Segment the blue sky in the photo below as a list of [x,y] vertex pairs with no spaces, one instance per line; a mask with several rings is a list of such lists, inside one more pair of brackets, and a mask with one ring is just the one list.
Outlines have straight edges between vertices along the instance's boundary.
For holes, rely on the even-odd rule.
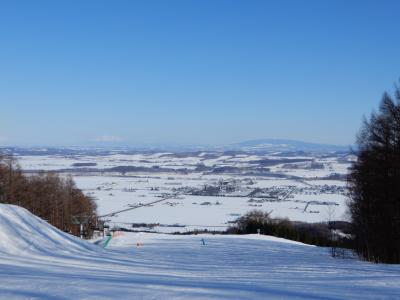
[[377,107],[384,90],[393,91],[393,85],[400,76],[399,1],[137,1],[18,1],[0,1],[0,145],[90,145],[100,141],[117,144],[177,143],[221,144],[261,138],[284,138],[335,144],[352,144],[363,117]]

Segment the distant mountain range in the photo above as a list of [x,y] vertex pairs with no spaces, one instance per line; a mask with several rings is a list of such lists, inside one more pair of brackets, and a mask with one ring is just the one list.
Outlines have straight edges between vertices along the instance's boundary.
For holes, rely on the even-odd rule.
[[286,139],[257,139],[242,142],[224,145],[204,145],[188,144],[184,145],[174,144],[152,144],[129,147],[130,149],[143,150],[150,150],[155,151],[159,150],[175,152],[202,151],[233,151],[256,152],[303,152],[349,152],[351,145],[335,145],[315,143],[311,143],[302,141]]
[[256,139],[232,144],[215,146],[216,145],[188,145],[166,144],[153,144],[129,146],[118,145],[118,143],[109,143],[106,145],[90,146],[64,147],[60,146],[54,147],[0,147],[0,153],[11,153],[27,155],[31,154],[36,155],[61,154],[72,153],[76,154],[81,153],[89,153],[103,154],[115,152],[157,152],[164,151],[177,153],[188,152],[210,151],[221,152],[231,151],[238,152],[254,152],[261,153],[284,152],[349,152],[352,145],[334,145],[314,143],[310,143],[302,141],[283,139]]
[[301,141],[296,140],[280,139],[258,139],[256,140],[251,140],[233,144],[226,146],[225,148],[233,150],[248,151],[253,152],[290,152],[294,151],[315,152],[336,152],[349,151],[352,145],[332,145],[326,144],[312,143]]

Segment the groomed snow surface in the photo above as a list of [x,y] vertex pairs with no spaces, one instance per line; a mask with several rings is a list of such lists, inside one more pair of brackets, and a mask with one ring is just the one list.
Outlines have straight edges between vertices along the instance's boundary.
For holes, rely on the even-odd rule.
[[335,259],[330,257],[327,249],[302,244],[272,237],[253,235],[242,236],[198,235],[176,236],[172,235],[137,233],[117,233],[105,249],[61,232],[20,207],[0,204],[0,299],[7,299],[400,299],[400,266],[367,263],[352,259]]

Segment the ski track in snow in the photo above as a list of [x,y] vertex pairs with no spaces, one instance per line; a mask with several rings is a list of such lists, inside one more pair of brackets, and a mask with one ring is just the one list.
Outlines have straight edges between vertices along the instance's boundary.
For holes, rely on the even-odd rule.
[[273,299],[400,299],[400,265],[373,264],[352,259],[335,259],[330,257],[328,249],[311,246],[272,237],[255,235],[238,236],[220,235],[187,235],[182,236],[142,233],[122,233],[112,239],[106,250],[61,232],[23,209],[9,205],[0,205],[0,299]]

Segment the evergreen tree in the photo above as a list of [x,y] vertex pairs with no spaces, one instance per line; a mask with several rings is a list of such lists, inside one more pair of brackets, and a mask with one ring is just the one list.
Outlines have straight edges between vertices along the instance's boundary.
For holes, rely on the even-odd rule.
[[355,250],[361,258],[370,261],[388,263],[400,263],[400,90],[396,86],[394,98],[385,93],[382,99],[378,112],[372,113],[369,120],[365,119],[357,139],[357,161],[353,164],[348,179],[350,194],[350,201],[349,205],[353,228]]

